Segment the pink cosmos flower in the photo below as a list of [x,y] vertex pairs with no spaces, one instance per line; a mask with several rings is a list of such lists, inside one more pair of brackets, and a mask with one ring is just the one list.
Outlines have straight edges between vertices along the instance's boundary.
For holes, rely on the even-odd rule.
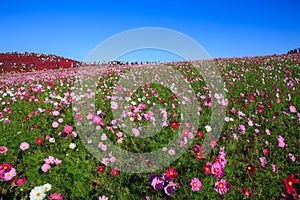
[[171,149],[168,151],[169,155],[175,155],[176,153],[176,151],[172,149]]
[[72,132],[73,131],[73,127],[69,125],[65,125],[67,126],[64,126],[64,132],[68,134]]
[[228,188],[228,184],[225,179],[221,179],[221,180],[215,183],[215,191],[216,191],[220,194],[224,194],[228,192],[229,186]]
[[30,145],[28,145],[30,144],[26,142],[22,142],[20,145],[20,149],[23,150],[23,151],[28,149]]
[[274,173],[277,173],[278,171],[278,166],[277,168],[276,164],[272,164],[272,169]]
[[93,123],[101,125],[103,123],[102,118],[96,115],[93,117]]
[[59,193],[54,193],[50,195],[50,200],[63,200],[63,196]]
[[52,156],[50,156],[44,160],[46,162],[44,163],[51,165],[49,164],[54,164],[54,160],[56,159]]
[[10,181],[11,180],[17,175],[16,172],[15,168],[11,168],[11,170],[5,173],[3,179],[6,181]]
[[60,160],[57,158],[55,158],[54,163],[56,165],[58,165],[62,163],[62,160]]
[[107,197],[103,195],[99,197],[98,200],[108,200],[108,197]]
[[57,111],[53,111],[52,115],[53,113],[53,117],[54,115],[55,117],[59,115],[59,112]]
[[6,153],[8,149],[7,148],[6,146],[0,146],[0,154],[2,154]]
[[102,151],[106,151],[107,150],[107,146],[102,142],[99,142],[98,146]]
[[52,123],[52,127],[55,128],[57,128],[59,125],[59,123],[55,121]]
[[115,109],[114,110],[118,109],[118,105],[117,102],[112,101],[111,104],[111,109]]
[[265,157],[261,157],[260,159],[261,165],[264,169],[265,168],[267,163],[267,161]]
[[290,106],[290,112],[294,113],[297,112],[295,106]]
[[196,192],[200,190],[202,186],[202,185],[201,181],[197,178],[193,178],[191,181],[190,186],[191,184],[192,190],[192,191]]
[[282,147],[281,148],[285,147],[286,143],[285,145],[284,138],[283,137],[279,135],[277,138],[278,142],[278,147]]
[[246,130],[244,123],[243,125],[242,123],[239,127],[239,131],[243,134],[245,134]]
[[294,162],[296,161],[296,157],[291,153],[288,154],[289,158],[293,161],[291,162]]
[[44,173],[48,171],[51,167],[49,164],[45,163],[44,163],[41,168],[41,169]]
[[136,137],[138,137],[140,135],[140,131],[138,129],[134,128],[132,130],[132,134]]

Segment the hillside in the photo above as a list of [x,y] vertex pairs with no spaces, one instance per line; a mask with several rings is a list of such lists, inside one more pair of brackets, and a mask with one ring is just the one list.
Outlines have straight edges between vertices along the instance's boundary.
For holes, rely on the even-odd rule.
[[38,70],[49,69],[70,68],[78,66],[82,65],[81,64],[81,62],[66,58],[55,55],[47,54],[32,53],[28,52],[23,53],[19,53],[13,52],[15,53],[0,53],[0,73],[19,72],[25,72]]

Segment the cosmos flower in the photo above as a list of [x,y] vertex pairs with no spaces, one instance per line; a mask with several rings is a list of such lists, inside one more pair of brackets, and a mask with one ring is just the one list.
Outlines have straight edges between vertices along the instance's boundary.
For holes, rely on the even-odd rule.
[[254,173],[256,169],[256,167],[254,165],[250,164],[247,165],[247,170],[250,174],[254,174]]
[[28,149],[30,145],[28,145],[30,144],[26,142],[22,142],[20,145],[20,149],[23,150],[23,151]]
[[107,197],[103,195],[101,196],[99,196],[98,200],[108,200],[108,197]]
[[172,186],[168,184],[164,189],[165,193],[169,196],[170,196],[175,192],[175,188]]
[[22,186],[26,181],[26,177],[22,177],[18,179],[13,183],[17,186]]
[[277,138],[278,143],[278,147],[282,147],[281,148],[285,147],[285,145],[286,145],[283,137],[279,135]]
[[152,185],[155,190],[158,189],[163,189],[164,183],[162,179],[158,177],[155,177],[152,181],[151,185]]
[[64,131],[66,134],[70,134],[73,130],[73,128],[74,127],[68,125],[64,126]]
[[288,178],[284,178],[283,182],[284,182],[286,190],[288,194],[294,193],[298,194],[297,193],[294,187],[293,186],[294,184],[298,184],[299,183],[299,179],[297,179],[295,178],[295,174],[291,174]]
[[63,200],[63,196],[59,193],[54,193],[50,195],[50,200]]
[[5,173],[4,174],[3,180],[8,181],[12,180],[17,174],[16,175],[16,171],[15,168],[11,168],[10,171],[9,171]]
[[216,182],[215,185],[215,191],[216,191],[220,194],[224,194],[228,192],[228,191],[231,186],[227,183],[225,179],[221,179],[221,180]]
[[218,163],[213,163],[213,165],[211,167],[211,172],[214,176],[215,178],[219,178],[223,176],[225,174],[224,170],[224,166]]
[[191,184],[192,190],[192,191],[196,192],[200,190],[202,186],[202,185],[201,181],[197,178],[193,178],[191,181],[190,186]]
[[42,186],[38,186],[38,187],[33,188],[30,193],[29,196],[30,200],[43,200],[46,196],[44,188]]
[[0,154],[2,154],[6,153],[8,149],[7,148],[6,146],[0,146]]
[[171,179],[172,180],[176,179],[175,178],[178,174],[178,173],[174,168],[170,168],[168,169],[167,169],[165,173],[167,177]]

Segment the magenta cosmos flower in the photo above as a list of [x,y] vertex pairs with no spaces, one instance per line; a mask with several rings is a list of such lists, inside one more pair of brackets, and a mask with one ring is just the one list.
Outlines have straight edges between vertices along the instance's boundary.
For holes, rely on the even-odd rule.
[[54,193],[50,195],[50,200],[63,200],[63,196],[59,193]]
[[19,179],[15,181],[15,185],[18,186],[22,186],[26,181],[26,177],[23,177],[19,178]]
[[0,146],[0,154],[3,154],[7,152],[7,147],[5,146]]
[[28,149],[30,145],[28,145],[30,144],[26,142],[22,142],[20,145],[20,149],[23,150],[23,151]]
[[229,188],[228,186],[229,186],[225,179],[221,179],[221,180],[215,183],[215,189],[219,194],[223,194],[227,193]]
[[214,176],[215,178],[219,178],[223,176],[225,174],[224,170],[224,166],[218,163],[214,163],[211,167],[211,172]]
[[64,132],[68,134],[72,132],[73,130],[72,126],[67,125],[65,126],[64,127]]
[[190,186],[191,184],[192,190],[192,191],[196,192],[200,190],[202,186],[202,184],[198,178],[193,178],[191,181]]

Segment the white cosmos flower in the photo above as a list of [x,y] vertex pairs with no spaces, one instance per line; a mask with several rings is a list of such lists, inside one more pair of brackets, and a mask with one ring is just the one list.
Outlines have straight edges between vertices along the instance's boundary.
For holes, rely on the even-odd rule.
[[51,143],[55,143],[55,138],[50,138],[49,141]]
[[76,144],[74,143],[70,143],[69,146],[70,149],[75,149],[76,148]]
[[211,132],[212,128],[211,130],[211,126],[207,125],[206,124],[205,128],[207,132]]
[[52,186],[51,184],[47,183],[44,185],[43,186],[44,190],[47,192],[51,190]]
[[29,196],[30,200],[42,200],[46,197],[45,190],[43,186],[39,186],[34,188],[33,188],[30,193]]

